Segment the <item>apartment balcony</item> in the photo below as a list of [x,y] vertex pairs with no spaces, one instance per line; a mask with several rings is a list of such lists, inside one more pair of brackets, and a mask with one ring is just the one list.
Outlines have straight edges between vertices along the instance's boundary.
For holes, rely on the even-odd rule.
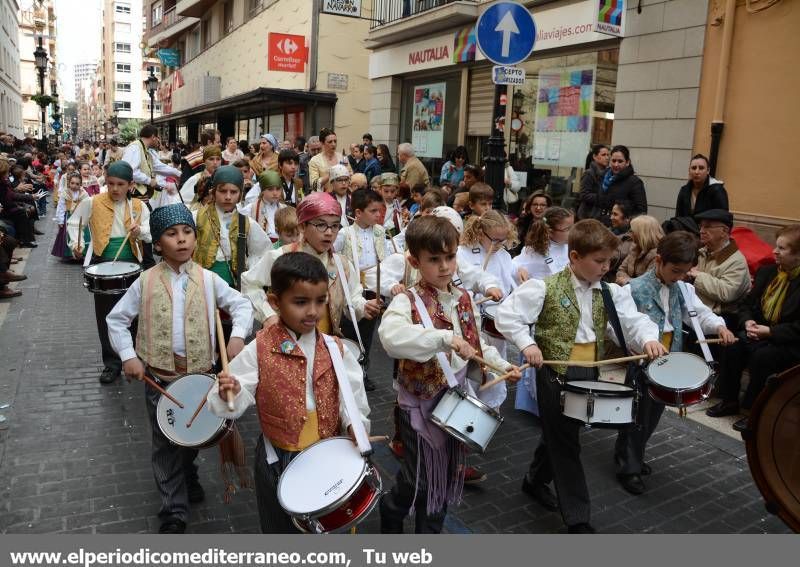
[[439,32],[459,26],[476,22],[479,15],[479,0],[373,0],[373,20],[366,44],[371,49]]
[[199,18],[182,16],[177,14],[177,6],[176,6],[164,12],[162,19],[157,25],[151,27],[148,33],[147,42],[148,47],[153,48],[157,47],[162,44],[167,44],[174,38],[195,25],[199,22]]
[[217,0],[178,0],[176,8],[178,15],[192,17],[201,17],[207,13],[209,8],[215,4]]

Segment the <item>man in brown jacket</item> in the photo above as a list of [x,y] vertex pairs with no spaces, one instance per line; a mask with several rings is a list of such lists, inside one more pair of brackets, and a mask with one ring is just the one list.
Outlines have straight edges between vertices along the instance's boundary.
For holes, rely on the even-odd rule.
[[733,216],[730,212],[720,209],[713,209],[694,216],[700,227],[700,239],[703,246],[699,252],[698,265],[687,274],[701,301],[726,320],[726,324],[731,328],[735,328],[737,306],[750,290],[751,281],[746,260],[730,235],[733,224]]
[[401,165],[400,177],[400,181],[406,183],[411,188],[418,184],[429,185],[429,178],[427,170],[420,160],[415,155],[415,151],[412,145],[408,143],[401,143],[398,147],[398,159]]

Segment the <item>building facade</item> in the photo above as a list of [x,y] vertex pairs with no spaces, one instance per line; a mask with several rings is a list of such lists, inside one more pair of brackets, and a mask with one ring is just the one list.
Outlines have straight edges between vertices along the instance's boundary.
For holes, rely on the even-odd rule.
[[19,37],[18,33],[19,21],[19,6],[17,0],[0,0],[0,131],[19,137],[23,136],[22,119],[22,99],[21,90]]
[[[22,121],[23,135],[38,139],[53,133],[50,117],[53,111],[52,104],[46,109],[45,132],[42,132],[41,107],[30,97],[43,93],[51,96],[57,83],[56,36],[54,4],[53,0],[20,0],[18,39],[20,58],[20,83],[23,102]],[[48,66],[45,73],[43,92],[40,84],[39,73],[35,65],[34,53],[41,38],[42,46],[48,56]]]
[[334,127],[342,142],[359,141],[369,125],[368,53],[364,45],[369,26],[370,2],[362,2],[362,19],[321,13],[322,3],[317,1],[273,0],[149,0],[146,11],[148,21],[147,48],[178,57],[179,67],[170,69],[160,87],[159,95],[165,115],[156,122],[162,125],[169,140],[196,141],[202,127],[218,128],[224,137],[233,136],[240,140],[256,141],[261,133],[270,132],[280,140],[292,140],[295,136],[317,134],[322,127]]
[[97,74],[98,63],[94,61],[92,62],[80,63],[73,65],[74,87],[75,97],[76,99],[85,81],[91,82],[94,81]]

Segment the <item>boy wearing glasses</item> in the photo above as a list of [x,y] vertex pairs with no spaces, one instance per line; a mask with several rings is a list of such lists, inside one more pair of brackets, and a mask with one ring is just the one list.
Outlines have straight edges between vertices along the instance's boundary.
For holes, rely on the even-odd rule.
[[329,296],[327,308],[317,324],[317,329],[323,333],[341,335],[341,319],[343,312],[347,311],[350,318],[357,321],[365,317],[369,319],[376,317],[381,312],[378,299],[368,300],[363,297],[363,290],[358,273],[350,261],[333,252],[333,245],[341,227],[341,206],[331,194],[315,192],[303,199],[297,208],[297,219],[301,234],[301,240],[267,252],[253,267],[242,275],[243,294],[247,296],[254,305],[256,318],[266,327],[278,322],[278,315],[268,302],[265,289],[271,286],[270,272],[276,259],[285,253],[303,251],[321,260],[329,274]]

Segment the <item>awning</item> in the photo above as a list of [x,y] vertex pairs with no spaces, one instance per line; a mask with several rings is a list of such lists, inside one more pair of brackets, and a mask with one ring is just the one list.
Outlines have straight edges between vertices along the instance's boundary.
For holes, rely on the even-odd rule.
[[159,117],[153,121],[157,124],[165,124],[175,120],[183,119],[205,115],[212,115],[221,111],[234,112],[240,114],[247,114],[249,110],[254,113],[258,112],[266,107],[278,105],[301,105],[314,102],[334,106],[338,99],[336,93],[268,88],[259,88],[252,91],[193,108]]

